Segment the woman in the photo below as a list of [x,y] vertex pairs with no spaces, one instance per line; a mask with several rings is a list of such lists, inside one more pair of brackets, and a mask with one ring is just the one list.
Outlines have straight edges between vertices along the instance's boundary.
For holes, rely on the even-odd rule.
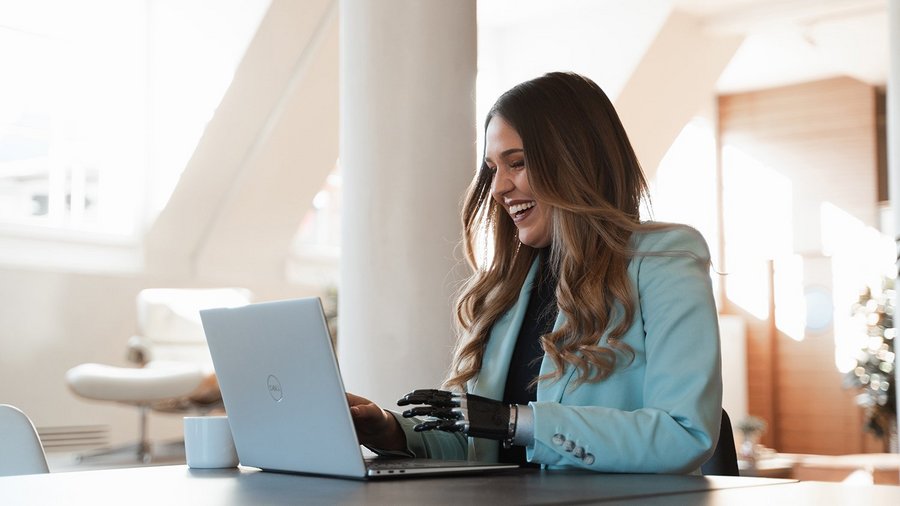
[[[462,397],[436,391],[415,391],[399,404],[424,404],[404,414],[436,416],[425,421],[397,416],[360,397],[347,395],[361,442],[381,453],[399,453],[421,457],[507,461],[610,472],[694,473],[711,454],[717,441],[721,414],[721,371],[717,319],[709,275],[709,253],[702,236],[690,227],[639,221],[639,206],[648,186],[617,114],[603,91],[587,78],[571,73],[551,73],[514,87],[499,98],[486,119],[484,160],[468,191],[462,217],[467,258],[474,271],[456,303],[459,341],[445,389],[466,392]],[[509,422],[509,434],[497,436],[471,413],[476,408]],[[479,264],[475,246],[485,235],[494,252]]]

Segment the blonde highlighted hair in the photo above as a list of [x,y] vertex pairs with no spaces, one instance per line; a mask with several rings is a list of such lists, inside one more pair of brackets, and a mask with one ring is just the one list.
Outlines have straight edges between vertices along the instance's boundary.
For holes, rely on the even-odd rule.
[[[620,356],[633,356],[632,348],[619,340],[629,327],[635,314],[636,294],[626,271],[632,255],[630,240],[635,232],[668,227],[661,224],[640,223],[639,207],[648,190],[646,180],[620,120],[605,93],[591,80],[573,73],[551,73],[513,87],[499,98],[486,117],[485,128],[498,115],[516,130],[522,140],[527,175],[535,199],[551,208],[550,264],[559,278],[555,297],[566,324],[540,338],[543,349],[555,366],[555,371],[534,381],[559,380],[568,364],[578,369],[575,385],[603,380],[615,370]],[[514,305],[537,251],[519,242],[516,227],[504,209],[491,197],[492,173],[483,161],[467,192],[462,212],[464,250],[473,273],[461,290],[456,305],[458,344],[445,387],[464,390],[466,382],[479,374],[492,325]],[[476,251],[480,236],[494,249],[487,261],[477,262]],[[606,342],[600,339],[608,331]]]

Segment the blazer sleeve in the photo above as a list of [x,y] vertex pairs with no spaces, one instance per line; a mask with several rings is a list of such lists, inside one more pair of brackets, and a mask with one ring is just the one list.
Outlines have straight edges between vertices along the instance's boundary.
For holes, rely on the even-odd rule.
[[[647,255],[638,254],[631,262],[638,262],[636,280],[640,311],[633,324],[643,327],[645,359],[643,384],[628,394],[641,397],[638,409],[627,410],[604,406],[602,394],[597,397],[597,405],[566,406],[564,402],[533,402],[535,443],[526,450],[530,461],[554,466],[577,467],[608,472],[657,473],[687,473],[695,471],[713,452],[720,428],[722,388],[720,351],[717,314],[709,274],[709,251],[699,233],[686,226],[662,233],[649,234],[654,238],[641,241],[641,251],[649,244],[651,252]],[[601,389],[595,384],[581,384],[578,388]],[[614,373],[607,381],[628,371],[627,367]]]

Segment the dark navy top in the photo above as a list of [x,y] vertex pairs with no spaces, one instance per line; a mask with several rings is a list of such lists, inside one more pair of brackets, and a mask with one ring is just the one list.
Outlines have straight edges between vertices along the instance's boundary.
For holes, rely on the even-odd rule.
[[[540,269],[536,276],[522,324],[510,362],[503,399],[503,403],[525,405],[536,400],[536,386],[528,386],[539,374],[541,362],[544,354],[539,338],[552,330],[558,311],[555,294],[557,279],[549,264],[549,247],[539,251],[541,260]],[[538,467],[537,464],[528,464],[525,454],[525,447],[516,446],[506,449],[500,447],[499,461],[519,464],[528,467]]]

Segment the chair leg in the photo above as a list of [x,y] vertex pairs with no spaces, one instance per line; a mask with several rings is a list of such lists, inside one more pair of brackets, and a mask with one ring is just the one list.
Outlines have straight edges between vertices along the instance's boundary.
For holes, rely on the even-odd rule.
[[139,440],[135,443],[129,443],[119,446],[111,447],[89,452],[81,453],[75,456],[76,462],[80,463],[97,458],[108,456],[115,454],[125,454],[126,452],[136,456],[138,461],[144,464],[151,464],[153,455],[152,452],[152,446],[149,440],[148,427],[148,420],[151,407],[144,405],[137,406],[139,410]]
[[151,446],[149,442],[147,426],[148,426],[149,406],[139,406],[140,416],[140,424],[138,450],[138,457],[144,464],[148,464],[151,462],[152,458]]

